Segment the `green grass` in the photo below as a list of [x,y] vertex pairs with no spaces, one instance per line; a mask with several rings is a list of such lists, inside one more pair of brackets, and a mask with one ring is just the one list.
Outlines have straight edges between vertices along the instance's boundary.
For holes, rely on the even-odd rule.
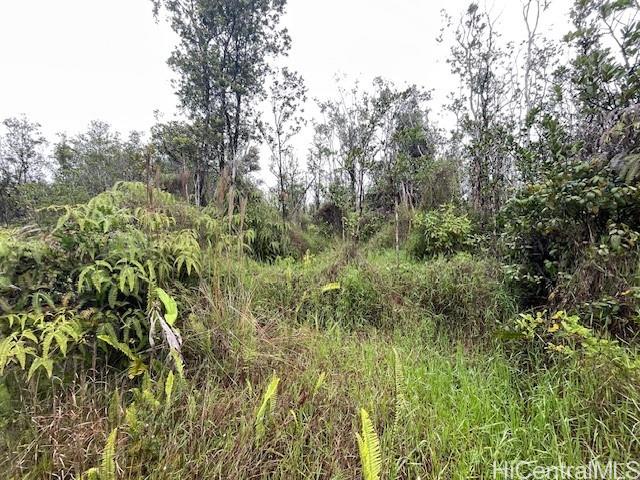
[[[272,266],[233,262],[217,264],[198,292],[186,292],[181,304],[192,312],[182,325],[188,378],[175,384],[172,403],[164,406],[162,374],[144,388],[120,374],[107,377],[101,385],[79,380],[73,387],[56,388],[50,399],[16,405],[9,414],[4,400],[2,425],[8,425],[0,443],[0,468],[11,478],[49,478],[52,472],[75,476],[98,463],[108,435],[118,425],[117,464],[120,478],[339,479],[359,478],[360,468],[355,434],[359,429],[359,408],[368,410],[381,440],[384,479],[492,478],[492,463],[527,459],[542,465],[587,463],[593,459],[636,460],[640,453],[639,404],[633,388],[623,393],[606,390],[597,375],[572,360],[551,365],[534,356],[525,360],[509,355],[481,324],[483,319],[492,324],[516,312],[492,261],[466,256],[415,263],[402,258],[399,268],[392,253],[350,257],[348,252],[328,252],[307,263],[280,263]],[[253,425],[264,391],[274,372],[280,379],[276,407],[265,423],[265,435],[257,441]],[[405,376],[406,409],[396,412],[395,348]],[[316,291],[330,281],[341,281],[342,288],[325,296]],[[130,413],[133,400],[137,414]]]

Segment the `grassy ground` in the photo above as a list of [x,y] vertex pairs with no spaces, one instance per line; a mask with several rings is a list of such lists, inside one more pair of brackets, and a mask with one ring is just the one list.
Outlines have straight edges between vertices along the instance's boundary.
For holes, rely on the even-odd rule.
[[[346,249],[299,261],[267,266],[245,261],[216,262],[198,291],[183,292],[181,306],[186,316],[182,328],[185,339],[186,380],[177,381],[168,401],[165,375],[160,372],[142,385],[116,374],[93,379],[90,372],[79,374],[72,388],[55,388],[47,401],[23,398],[19,407],[5,399],[1,409],[5,435],[0,446],[0,469],[10,478],[74,477],[98,463],[108,434],[118,426],[116,455],[119,478],[209,478],[232,479],[265,478],[359,478],[360,468],[355,433],[359,429],[358,410],[365,407],[373,419],[383,448],[383,478],[492,478],[493,463],[526,460],[542,465],[587,463],[594,459],[628,461],[640,456],[639,403],[633,389],[610,390],[597,374],[570,361],[552,365],[532,353],[509,353],[491,333],[491,326],[515,314],[514,303],[501,282],[497,267],[492,261],[465,255],[418,264],[389,253],[368,256]],[[276,404],[266,418],[264,436],[256,436],[256,414],[271,376],[280,378]]]

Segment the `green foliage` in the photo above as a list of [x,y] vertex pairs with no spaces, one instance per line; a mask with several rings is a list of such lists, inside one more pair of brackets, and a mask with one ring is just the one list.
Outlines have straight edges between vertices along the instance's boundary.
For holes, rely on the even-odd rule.
[[[520,338],[514,349],[497,347],[490,336],[479,337],[472,328],[456,339],[453,328],[506,322],[517,315],[501,281],[501,271],[497,262],[464,254],[417,263],[392,252],[360,255],[348,249],[311,256],[298,262],[288,258],[270,264],[213,257],[212,274],[188,295],[174,295],[180,313],[176,323],[184,337],[184,361],[191,367],[186,379],[155,362],[131,381],[113,367],[113,376],[102,373],[103,384],[54,384],[59,400],[53,406],[41,384],[34,416],[28,394],[8,405],[7,434],[0,439],[0,465],[14,478],[98,465],[104,439],[117,425],[119,434],[118,467],[127,476],[143,478],[165,470],[183,478],[216,476],[233,479],[252,477],[295,478],[353,478],[361,468],[354,430],[363,438],[360,417],[354,424],[354,405],[376,405],[375,428],[383,455],[380,470],[387,478],[428,478],[435,470],[450,478],[490,477],[492,462],[524,457],[543,465],[561,457],[572,464],[586,464],[594,456],[625,461],[634,457],[639,442],[634,429],[638,398],[636,377],[597,354],[588,358],[581,330],[567,321],[566,338],[554,343],[571,346],[575,353],[550,351],[544,344]],[[344,287],[344,277],[364,278],[375,288],[382,321],[380,329],[337,316],[336,306]],[[173,310],[170,300],[166,307],[154,288],[151,303],[164,318]],[[313,328],[314,313],[326,312],[326,328]],[[121,353],[107,345],[111,368]],[[258,438],[257,418],[263,418],[264,433]],[[68,367],[73,365],[71,344],[67,350]],[[191,310],[190,321],[181,321],[187,308]],[[277,371],[278,385],[274,389],[272,371]],[[49,428],[51,418],[55,418],[59,429]],[[5,382],[13,381],[14,375],[5,375]],[[54,338],[51,349],[59,349]],[[167,284],[162,290],[173,293]]]
[[274,372],[262,396],[262,399],[259,407],[256,412],[254,424],[256,443],[259,443],[264,437],[266,430],[266,423],[269,418],[273,416],[277,401],[277,392],[280,379]]
[[341,319],[341,323],[345,325],[355,326],[367,324],[376,325],[381,325],[382,303],[381,295],[378,290],[379,286],[374,284],[375,278],[371,273],[353,266],[348,266],[338,276],[340,288],[338,292],[335,313],[337,318]]
[[395,435],[399,430],[401,423],[407,419],[409,404],[406,397],[407,385],[403,367],[400,355],[397,349],[393,348],[394,358],[395,401],[393,430]]
[[113,429],[108,437],[102,456],[100,467],[96,468],[95,467],[88,470],[81,475],[81,479],[90,480],[117,480],[115,459],[116,453],[116,447],[118,428]]
[[334,251],[308,257],[300,262],[277,262],[274,266],[252,268],[249,275],[254,294],[253,301],[261,315],[272,315],[275,311],[280,318],[311,324],[320,327],[331,327],[335,323],[354,330],[366,325],[382,328],[395,328],[400,318],[418,316],[425,311],[432,315],[438,326],[451,333],[485,333],[512,317],[516,310],[516,302],[507,287],[501,265],[494,260],[463,254],[439,258],[426,262],[417,263],[403,257],[398,261],[394,251],[362,258],[356,254],[350,259],[348,250]]
[[2,319],[8,324],[4,326],[8,333],[0,342],[0,376],[9,364],[16,364],[23,370],[28,369],[28,380],[40,369],[44,369],[50,378],[53,374],[54,358],[66,358],[70,346],[74,347],[80,343],[86,331],[86,326],[76,311],[62,308],[56,311],[36,311],[28,313],[10,314]]
[[366,410],[361,408],[360,412],[361,426],[361,433],[356,433],[357,440],[361,463],[363,480],[379,480],[382,467],[382,457],[379,439],[374,426]]
[[516,310],[516,301],[508,290],[500,266],[495,260],[475,257],[462,252],[449,259],[443,258],[436,259],[419,268],[408,267],[402,287],[409,300],[416,302],[423,308],[435,315],[434,321],[440,328],[453,334],[481,334],[489,332],[513,316]]
[[[92,121],[84,132],[71,138],[62,135],[59,142],[54,146],[54,155],[59,167],[56,172],[56,184],[64,191],[75,196],[84,194],[85,198],[97,195],[109,189],[118,182],[125,181],[130,182],[142,180],[145,169],[144,160],[144,146],[142,140],[142,134],[138,132],[132,132],[127,139],[123,140],[118,132],[113,130],[109,124],[99,121]],[[74,198],[70,197],[59,204],[73,203]]]
[[519,342],[518,349],[527,350],[533,349],[548,359],[562,362],[569,358],[577,360],[580,365],[598,373],[601,377],[603,384],[612,384],[618,389],[628,387],[627,382],[636,383],[640,377],[640,356],[624,347],[617,341],[605,337],[584,326],[578,315],[571,315],[562,310],[550,315],[545,311],[538,311],[534,314],[521,314],[504,330],[500,332],[501,336],[511,342]]
[[[168,62],[177,75],[176,88],[182,106],[193,120],[189,134],[197,139],[197,153],[181,160],[194,160],[193,171],[198,172],[194,196],[196,205],[204,205],[206,188],[214,182],[209,171],[223,175],[226,167],[229,174],[232,161],[234,180],[255,167],[251,155],[240,153],[248,138],[253,137],[250,105],[264,92],[270,59],[286,53],[290,44],[287,32],[280,24],[286,2],[281,0],[259,0],[248,3],[225,0],[217,3],[180,0],[152,0],[156,17],[165,12],[168,23],[180,39]],[[204,53],[202,39],[207,39]],[[209,73],[202,78],[202,71]],[[227,121],[217,121],[224,117]]]
[[580,265],[587,257],[601,265],[615,258],[623,258],[636,250],[640,223],[640,191],[637,186],[625,183],[601,160],[595,159],[589,162],[576,161],[559,165],[549,173],[543,182],[529,186],[510,202],[503,213],[505,225],[503,240],[506,255],[511,261],[508,272],[530,303],[541,304],[563,279],[574,274]]
[[413,223],[413,230],[409,238],[408,249],[415,258],[426,258],[442,254],[449,255],[469,248],[473,244],[472,233],[472,223],[466,214],[458,214],[452,205],[441,206],[438,210],[416,214]]
[[158,285],[188,284],[200,278],[203,266],[203,248],[215,247],[219,237],[218,221],[197,209],[176,202],[170,195],[157,191],[152,192],[154,205],[148,206],[149,193],[143,185],[123,183],[83,204],[60,209],[61,215],[50,233],[27,229],[0,231],[0,287],[3,293],[1,324],[2,342],[1,369],[14,364],[29,371],[29,378],[42,368],[50,377],[68,354],[77,355],[81,361],[87,360],[86,350],[92,343],[115,364],[120,364],[119,358],[129,363],[129,374],[135,376],[147,370],[140,353],[154,346],[157,329],[173,356],[180,354],[181,338],[177,328],[178,308],[175,299]]
[[[247,211],[247,215],[244,221],[245,230],[244,235],[248,249],[249,254],[254,258],[261,261],[271,262],[280,257],[284,258],[291,253],[289,234],[291,228],[289,224],[283,222],[274,208],[268,204],[261,198],[258,197],[252,199]],[[236,223],[235,233],[240,233],[237,227],[239,223],[239,219]]]
[[14,228],[0,231],[0,312],[18,311],[29,306],[36,308],[47,297],[43,297],[47,290],[52,288],[61,281],[57,268],[47,268],[47,265],[56,264],[56,250],[48,239],[41,237],[37,229],[25,227],[21,229]]

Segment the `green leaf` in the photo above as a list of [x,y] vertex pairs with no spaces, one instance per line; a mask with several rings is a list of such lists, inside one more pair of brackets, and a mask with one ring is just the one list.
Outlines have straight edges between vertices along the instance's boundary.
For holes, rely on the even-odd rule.
[[118,288],[116,285],[112,285],[109,291],[108,298],[108,303],[110,308],[115,308],[116,302],[117,300]]
[[256,442],[259,442],[265,434],[265,425],[267,414],[273,414],[277,400],[277,391],[280,379],[280,378],[276,376],[275,371],[263,394],[261,403],[256,414],[255,422]]
[[321,293],[325,293],[331,291],[338,290],[341,288],[341,284],[338,282],[332,282],[334,283],[329,283],[325,285],[321,288]]
[[127,271],[127,275],[129,287],[129,292],[133,292],[136,285],[136,276],[134,271],[132,267],[128,267]]
[[174,380],[174,375],[172,371],[170,371],[166,379],[165,384],[165,402],[167,405],[170,404],[172,391],[173,390]]
[[44,357],[48,357],[51,344],[54,338],[54,331],[48,331],[44,337],[44,339],[42,345],[42,356]]
[[359,450],[364,480],[379,480],[382,466],[382,458],[379,440],[372,422],[366,410],[361,409],[360,413],[362,426],[361,434],[356,434]]
[[135,361],[138,357],[130,350],[129,346],[108,335],[98,335],[97,338],[123,353],[131,360]]
[[144,363],[140,358],[136,358],[136,359],[132,361],[128,369],[128,375],[130,379],[132,379],[147,372],[147,367]]
[[33,361],[29,370],[28,374],[27,379],[30,380],[34,373],[40,368],[44,368],[46,371],[49,378],[53,377],[52,376],[53,368],[53,360],[48,358],[36,357]]
[[[18,361],[20,365],[20,367],[24,370],[26,366],[26,357],[27,351],[24,347],[21,343],[16,343],[16,345],[13,350],[13,352],[15,357]],[[2,372],[2,368],[0,368],[0,375]]]
[[102,456],[99,475],[101,480],[116,480],[116,469],[115,460],[117,436],[118,429],[114,427],[108,438]]
[[83,269],[79,275],[77,287],[78,293],[82,292],[85,281],[85,277],[92,271],[93,271],[95,267],[91,265]]
[[36,336],[33,332],[33,331],[29,329],[26,329],[21,332],[21,336],[30,340],[35,343],[38,343],[38,340]]
[[66,357],[67,349],[68,338],[66,336],[62,331],[63,330],[58,330],[53,332],[53,335],[64,357]]
[[0,375],[2,375],[5,367],[8,363],[11,357],[14,347],[14,339],[10,336],[0,341]]
[[165,321],[172,327],[177,318],[178,311],[177,310],[177,305],[174,299],[170,296],[161,288],[157,288],[156,291],[159,298],[163,304],[165,311]]

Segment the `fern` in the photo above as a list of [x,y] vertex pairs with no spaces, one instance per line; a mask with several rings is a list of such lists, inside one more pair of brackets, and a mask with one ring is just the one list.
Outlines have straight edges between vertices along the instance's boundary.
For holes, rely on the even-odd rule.
[[116,466],[115,462],[117,433],[117,428],[114,428],[111,432],[108,438],[102,455],[100,467],[94,467],[86,471],[81,475],[81,479],[90,480],[116,480]]
[[325,382],[326,374],[324,371],[320,373],[318,378],[314,386],[313,393],[314,397],[316,395],[323,386]]
[[356,433],[357,440],[362,468],[363,480],[379,480],[382,466],[382,458],[380,444],[378,437],[372,422],[368,414],[365,409],[360,409],[361,425],[361,434]]
[[261,403],[256,414],[255,422],[256,442],[259,442],[264,436],[266,430],[265,425],[267,419],[267,415],[273,415],[277,401],[277,390],[280,379],[274,373],[262,397]]
[[171,401],[171,397],[173,389],[174,383],[174,375],[172,371],[170,371],[166,379],[165,384],[165,403],[167,407],[170,405]]
[[403,415],[408,411],[408,405],[405,394],[406,384],[403,368],[398,351],[394,348],[393,350],[394,354],[394,367],[395,389],[395,413],[393,429],[394,435],[398,432]]

